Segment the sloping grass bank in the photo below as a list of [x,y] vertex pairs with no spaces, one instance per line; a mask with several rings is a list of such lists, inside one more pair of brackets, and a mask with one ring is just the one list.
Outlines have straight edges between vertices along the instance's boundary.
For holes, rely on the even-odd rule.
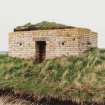
[[105,50],[97,49],[92,49],[77,57],[66,57],[58,58],[51,60],[47,60],[40,64],[33,64],[33,62],[32,61],[8,57],[8,55],[0,55],[0,88],[2,89],[11,88],[15,90],[20,90],[22,89],[27,91],[28,90],[33,91],[31,92],[41,94],[46,96],[48,95],[56,97],[65,97],[69,99],[69,97],[78,101],[93,101],[100,102],[105,101],[105,54]]

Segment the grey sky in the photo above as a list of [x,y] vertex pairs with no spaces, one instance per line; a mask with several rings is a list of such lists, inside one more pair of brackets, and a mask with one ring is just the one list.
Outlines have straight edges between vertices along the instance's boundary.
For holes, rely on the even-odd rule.
[[54,21],[59,23],[63,23],[69,25],[79,26],[91,28],[92,30],[98,32],[99,34],[99,38],[98,36],[99,44],[98,42],[99,47],[105,48],[105,25],[104,21],[105,17],[105,0],[0,0],[0,51],[8,50],[8,32],[13,31],[13,28],[19,25],[22,25],[28,22],[36,23],[45,20],[50,21]]

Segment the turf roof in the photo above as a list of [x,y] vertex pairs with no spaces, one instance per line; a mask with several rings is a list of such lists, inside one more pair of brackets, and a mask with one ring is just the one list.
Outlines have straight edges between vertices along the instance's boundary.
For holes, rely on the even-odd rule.
[[75,28],[73,26],[69,26],[61,24],[54,22],[42,21],[42,22],[35,24],[28,23],[23,26],[18,26],[13,30],[16,31],[25,31],[38,30],[44,30],[47,29],[45,30],[50,29],[60,29],[71,28]]

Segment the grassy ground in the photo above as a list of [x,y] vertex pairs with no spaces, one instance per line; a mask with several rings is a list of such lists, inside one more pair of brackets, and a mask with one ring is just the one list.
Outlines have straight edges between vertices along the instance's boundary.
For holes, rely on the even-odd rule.
[[77,57],[66,57],[58,58],[51,60],[44,61],[43,63],[39,64],[33,64],[33,62],[28,60],[24,60],[10,57],[7,56],[9,55],[0,55],[0,88],[7,88],[32,90],[34,92],[39,93],[45,95],[51,95],[55,96],[58,95],[72,97],[76,97],[82,100],[87,100],[91,101],[93,99],[97,101],[101,101],[105,99],[105,50],[93,49],[92,49]]

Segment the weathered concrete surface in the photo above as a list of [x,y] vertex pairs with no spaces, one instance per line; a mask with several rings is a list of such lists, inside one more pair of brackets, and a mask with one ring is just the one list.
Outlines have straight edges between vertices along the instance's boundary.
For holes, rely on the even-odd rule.
[[46,48],[45,59],[49,59],[63,56],[78,55],[91,47],[97,47],[97,33],[91,31],[91,30],[83,28],[75,28],[71,29],[65,29],[41,30],[29,31],[25,31],[13,32],[9,33],[9,56],[21,58],[30,59],[32,58],[33,59],[37,57],[36,45],[36,41],[45,41],[46,43]]

